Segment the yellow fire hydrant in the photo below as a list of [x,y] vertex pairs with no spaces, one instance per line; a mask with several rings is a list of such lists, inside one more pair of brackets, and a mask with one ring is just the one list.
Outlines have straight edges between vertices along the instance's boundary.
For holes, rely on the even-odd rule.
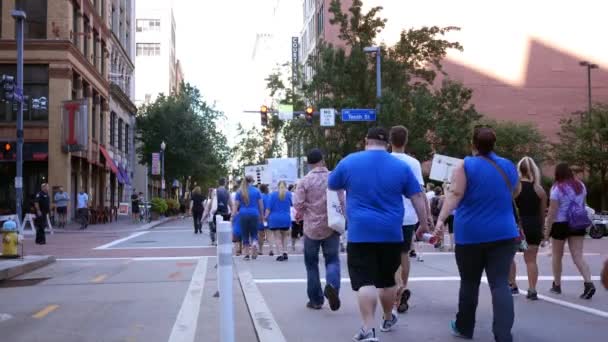
[[17,225],[14,221],[10,220],[9,221],[5,221],[0,231],[2,234],[2,258],[15,258],[19,257],[18,252],[19,238],[18,234]]

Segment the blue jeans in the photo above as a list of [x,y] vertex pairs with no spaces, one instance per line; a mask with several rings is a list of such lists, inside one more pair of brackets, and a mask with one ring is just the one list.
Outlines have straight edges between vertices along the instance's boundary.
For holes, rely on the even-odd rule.
[[456,326],[459,332],[468,337],[473,337],[475,322],[476,309],[478,304],[479,288],[483,271],[485,270],[491,291],[494,317],[493,322],[493,332],[497,342],[513,342],[511,331],[514,321],[514,306],[508,280],[510,267],[514,257],[516,247],[513,239],[487,243],[463,245],[456,245],[455,255],[461,279],[459,297],[459,305],[456,322]]
[[339,292],[341,276],[340,273],[339,247],[339,235],[335,233],[328,238],[321,240],[314,240],[304,236],[304,257],[307,274],[307,292],[310,302],[314,304],[323,304],[324,300],[323,292],[321,287],[319,269],[319,249],[322,248],[323,256],[325,261],[326,273],[326,282],[331,285]]

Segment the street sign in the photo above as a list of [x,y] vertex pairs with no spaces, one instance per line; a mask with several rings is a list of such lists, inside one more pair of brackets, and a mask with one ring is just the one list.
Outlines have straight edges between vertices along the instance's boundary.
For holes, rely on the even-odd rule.
[[285,121],[292,120],[293,118],[293,105],[289,104],[283,104],[279,105],[279,119]]
[[342,121],[345,122],[353,122],[372,121],[376,121],[376,109],[344,109],[341,111]]
[[335,125],[335,109],[329,108],[324,108],[320,109],[320,126],[327,127],[334,127]]
[[461,159],[455,158],[439,154],[435,154],[432,161],[432,164],[429,178],[436,181],[445,182],[450,182],[453,170],[458,165],[464,161]]

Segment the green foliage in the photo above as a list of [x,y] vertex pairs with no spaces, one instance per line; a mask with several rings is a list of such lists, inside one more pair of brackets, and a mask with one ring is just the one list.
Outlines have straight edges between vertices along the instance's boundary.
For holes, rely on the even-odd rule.
[[[342,13],[340,1],[334,0],[331,4],[331,23],[339,27],[340,37],[347,45],[346,50],[322,42],[318,45],[316,56],[309,59],[308,64],[313,70],[313,77],[304,84],[296,84],[298,91],[294,95],[281,80],[281,73],[277,72],[267,78],[270,96],[279,96],[278,102],[294,103],[295,110],[303,110],[306,104],[312,104],[315,109],[324,108],[371,108],[380,107],[377,124],[389,128],[395,125],[405,125],[410,131],[409,152],[421,159],[425,159],[435,152],[461,157],[469,152],[468,142],[473,123],[481,117],[470,103],[471,91],[457,82],[445,80],[438,89],[433,87],[437,74],[442,73],[441,62],[449,49],[463,49],[459,43],[446,40],[444,36],[450,32],[459,29],[454,27],[427,27],[404,30],[395,46],[381,46],[383,91],[381,100],[376,99],[375,55],[364,53],[363,48],[374,45],[377,34],[385,27],[386,19],[380,18],[381,7],[375,7],[366,12],[362,11],[362,1],[354,1],[348,14]],[[333,167],[343,156],[363,148],[363,138],[370,125],[359,123],[343,123],[337,118],[335,127],[330,129],[319,127],[317,118],[312,126],[307,125],[303,119],[299,118],[286,123],[282,132],[291,154],[297,153],[300,145],[304,151],[315,146],[326,151],[329,168]]]
[[496,152],[501,156],[511,160],[516,163],[525,156],[531,157],[538,165],[547,159],[548,144],[545,139],[536,126],[530,123],[519,123],[507,121],[500,121],[484,120],[484,122],[490,125],[495,129],[497,138]]
[[202,98],[198,89],[188,84],[183,84],[179,94],[168,96],[161,95],[156,101],[141,108],[137,117],[137,139],[140,143],[137,149],[140,162],[151,165],[151,153],[160,151],[160,145],[163,140],[167,145],[165,153],[165,176],[170,185],[171,179],[179,179],[183,184],[189,175],[201,185],[212,184],[221,176],[226,175],[229,152],[226,138],[217,127],[217,122],[223,118],[223,114],[207,104]]
[[161,198],[156,197],[151,199],[151,211],[159,214],[163,214],[167,212],[168,208],[167,201]]
[[178,200],[171,198],[170,198],[166,200],[167,208],[166,212],[170,215],[175,215],[179,212],[180,208],[180,204]]
[[[558,161],[563,161],[573,165],[577,165],[583,168],[589,176],[589,180],[597,182],[598,191],[601,195],[601,207],[604,211],[608,209],[608,104],[598,104],[593,107],[590,115],[581,112],[573,113],[571,117],[560,120],[561,129],[558,135],[560,141],[553,146],[554,158]],[[593,187],[597,186],[592,184]]]

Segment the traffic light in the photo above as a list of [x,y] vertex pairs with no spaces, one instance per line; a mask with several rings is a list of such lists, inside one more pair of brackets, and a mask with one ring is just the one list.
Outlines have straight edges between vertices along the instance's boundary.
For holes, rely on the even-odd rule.
[[6,142],[2,143],[2,159],[5,160],[10,160],[14,159],[13,156],[15,152],[14,143],[9,142]]
[[311,125],[313,124],[313,118],[314,110],[312,106],[308,106],[305,111],[305,118],[308,124]]
[[263,126],[267,126],[268,124],[268,108],[266,105],[262,105],[260,109],[261,121],[261,125]]
[[12,101],[14,98],[15,86],[14,77],[9,75],[2,75],[0,82],[2,85],[2,90],[4,94],[3,98],[7,101]]

